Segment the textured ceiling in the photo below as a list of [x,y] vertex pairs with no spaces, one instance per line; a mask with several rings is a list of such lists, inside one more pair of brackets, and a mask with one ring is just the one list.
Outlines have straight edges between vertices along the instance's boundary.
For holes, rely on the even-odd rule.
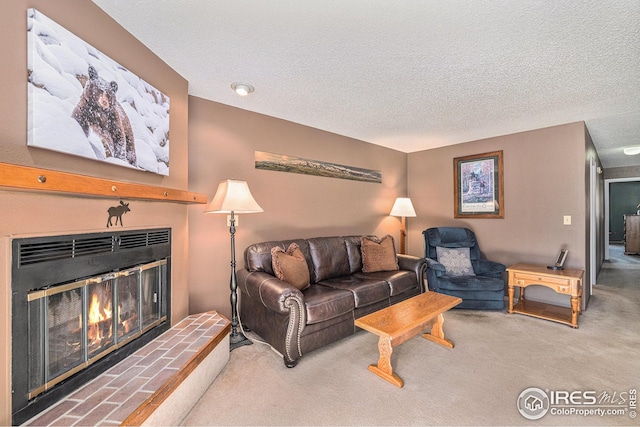
[[[622,147],[640,144],[640,0],[465,0],[424,0],[402,1],[374,0],[271,1],[167,0],[92,0],[188,81],[190,95],[280,118],[406,152],[410,152],[577,121],[585,121],[605,168],[640,165],[640,156],[623,156]],[[257,88],[252,95],[241,99],[229,88],[232,82],[246,82]]]

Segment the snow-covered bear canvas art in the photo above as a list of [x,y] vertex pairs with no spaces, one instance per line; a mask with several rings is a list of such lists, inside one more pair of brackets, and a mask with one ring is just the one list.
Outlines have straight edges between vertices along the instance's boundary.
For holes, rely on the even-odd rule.
[[169,175],[169,122],[170,102],[169,97],[35,9],[28,9],[28,69],[29,145],[165,175]]

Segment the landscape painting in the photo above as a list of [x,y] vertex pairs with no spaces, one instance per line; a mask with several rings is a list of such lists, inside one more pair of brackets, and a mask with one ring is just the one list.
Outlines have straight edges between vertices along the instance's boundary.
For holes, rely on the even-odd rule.
[[382,183],[380,171],[354,167],[331,163],[296,157],[259,151],[255,151],[255,168],[259,169],[312,175],[377,183]]
[[169,123],[170,101],[169,97],[35,9],[27,9],[28,67],[28,145],[169,176]]

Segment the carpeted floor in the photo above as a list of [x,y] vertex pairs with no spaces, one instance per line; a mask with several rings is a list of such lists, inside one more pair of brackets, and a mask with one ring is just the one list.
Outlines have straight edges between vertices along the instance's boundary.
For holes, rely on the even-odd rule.
[[[455,343],[455,348],[447,349],[419,337],[413,338],[393,350],[393,369],[405,382],[403,389],[398,389],[367,370],[368,364],[377,362],[377,336],[363,331],[332,345],[305,355],[294,369],[286,369],[280,356],[268,347],[257,343],[234,350],[226,367],[184,421],[182,425],[360,425],[381,426],[404,425],[638,425],[640,421],[629,416],[629,391],[640,387],[640,262],[635,268],[624,262],[624,255],[616,253],[601,271],[588,308],[581,317],[579,329],[522,315],[483,311],[453,310],[445,314],[444,334]],[[548,414],[532,422],[521,415],[517,407],[518,395],[531,386],[548,392],[594,391],[598,399],[598,405],[572,405],[577,408],[627,409],[624,415],[589,416]],[[605,408],[600,399],[603,393],[608,393],[610,408]]]

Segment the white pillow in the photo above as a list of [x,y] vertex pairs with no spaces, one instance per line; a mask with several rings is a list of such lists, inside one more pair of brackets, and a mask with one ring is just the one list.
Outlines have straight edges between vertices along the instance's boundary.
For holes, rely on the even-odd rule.
[[454,248],[436,247],[438,262],[444,265],[446,269],[446,273],[451,276],[476,276],[472,266],[470,258],[470,248]]

